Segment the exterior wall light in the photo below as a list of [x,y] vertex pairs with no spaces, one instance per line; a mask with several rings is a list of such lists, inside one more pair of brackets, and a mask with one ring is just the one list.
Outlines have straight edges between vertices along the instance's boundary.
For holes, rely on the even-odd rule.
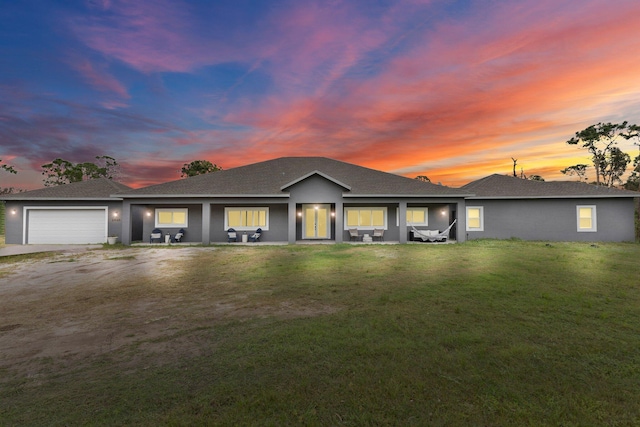
[[298,217],[302,217],[302,212],[298,212]]
[[117,211],[114,211],[112,214],[113,217],[116,218],[117,218],[119,214],[118,213]]
[[16,209],[12,209],[11,212],[12,215],[16,215],[17,213]]

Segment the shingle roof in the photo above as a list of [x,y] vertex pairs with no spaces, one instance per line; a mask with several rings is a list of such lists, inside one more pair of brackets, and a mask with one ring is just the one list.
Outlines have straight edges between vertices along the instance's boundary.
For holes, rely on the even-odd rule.
[[562,181],[532,181],[504,175],[494,174],[469,183],[460,188],[475,194],[475,199],[482,198],[571,198],[594,197],[640,197],[640,193],[578,182]]
[[316,174],[331,180],[344,188],[345,195],[360,196],[386,195],[433,196],[456,196],[461,197],[470,193],[463,190],[424,182],[323,157],[284,157],[235,168],[197,176],[120,193],[120,197],[187,196],[218,196],[287,195],[288,186],[294,184],[299,180]]
[[9,194],[0,196],[0,199],[7,200],[66,200],[70,199],[97,200],[109,200],[114,193],[131,190],[131,188],[125,185],[106,178],[98,178],[84,181],[34,190],[25,192]]

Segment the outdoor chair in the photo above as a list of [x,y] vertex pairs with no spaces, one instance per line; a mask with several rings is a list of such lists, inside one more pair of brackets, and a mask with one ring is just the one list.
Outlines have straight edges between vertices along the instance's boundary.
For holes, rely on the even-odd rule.
[[374,229],[372,236],[373,239],[379,238],[380,241],[384,241],[384,229]]
[[150,243],[152,243],[155,241],[154,240],[158,242],[156,243],[162,243],[162,240],[163,234],[162,230],[156,228],[152,230],[150,237]]
[[184,229],[180,229],[176,234],[174,237],[174,241],[177,242],[181,242],[181,239],[184,237],[185,231]]
[[227,230],[228,238],[228,243],[235,242],[237,242],[237,233],[234,228],[230,228]]
[[260,228],[258,228],[255,233],[249,236],[249,240],[252,242],[256,242],[259,241],[260,238],[262,233],[262,229]]
[[350,240],[353,241],[358,241],[360,238],[360,236],[357,228],[352,228],[348,230],[350,235]]

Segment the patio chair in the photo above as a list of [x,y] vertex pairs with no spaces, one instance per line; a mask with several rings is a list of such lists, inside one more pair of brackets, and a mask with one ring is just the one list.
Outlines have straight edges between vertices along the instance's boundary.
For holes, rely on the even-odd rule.
[[154,240],[158,242],[156,243],[162,243],[162,241],[163,233],[161,229],[156,228],[154,229],[153,229],[150,235],[150,243],[152,243],[155,241]]
[[349,229],[348,229],[350,236],[350,240],[353,241],[357,241],[361,238],[360,237],[358,230],[359,229],[353,228]]
[[234,228],[230,228],[227,230],[228,238],[228,243],[235,242],[237,242],[237,233]]
[[260,238],[262,233],[262,229],[260,228],[258,228],[255,233],[249,236],[249,241],[254,242],[260,241],[259,240]]
[[177,242],[181,242],[181,239],[184,237],[185,231],[184,229],[180,229],[176,234],[174,237],[174,241]]
[[379,241],[384,241],[384,229],[374,229],[372,236],[373,239],[379,238],[381,240]]

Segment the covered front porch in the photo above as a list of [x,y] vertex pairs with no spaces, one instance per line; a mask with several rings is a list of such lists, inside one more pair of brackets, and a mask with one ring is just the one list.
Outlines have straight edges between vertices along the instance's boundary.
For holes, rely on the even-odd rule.
[[[448,241],[464,241],[464,233],[458,233],[458,229],[464,230],[457,213],[464,210],[463,202],[455,200],[404,200],[382,203],[377,199],[365,199],[351,200],[346,198],[336,202],[321,200],[315,203],[295,203],[291,200],[252,200],[250,204],[235,200],[168,200],[159,205],[142,201],[125,201],[122,214],[123,232],[121,241],[125,244],[150,244],[152,232],[159,231],[163,237],[160,243],[169,244],[229,244],[228,229],[233,228],[238,235],[234,244],[243,244],[242,236],[254,233],[260,228],[262,233],[258,242],[245,242],[249,244],[290,244],[357,243],[399,244],[413,241],[413,229],[443,231],[457,218],[457,223],[450,230]],[[175,242],[172,237],[181,231],[185,232],[181,242]]]

